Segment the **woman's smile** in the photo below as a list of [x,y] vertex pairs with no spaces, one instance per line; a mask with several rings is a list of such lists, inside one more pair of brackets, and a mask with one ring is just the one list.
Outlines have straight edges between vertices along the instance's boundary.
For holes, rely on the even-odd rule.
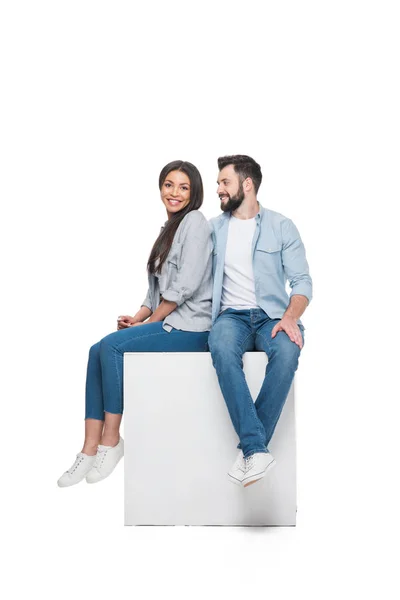
[[190,180],[186,173],[178,170],[174,170],[167,174],[166,178],[161,187],[161,198],[167,210],[168,217],[184,209],[190,203]]

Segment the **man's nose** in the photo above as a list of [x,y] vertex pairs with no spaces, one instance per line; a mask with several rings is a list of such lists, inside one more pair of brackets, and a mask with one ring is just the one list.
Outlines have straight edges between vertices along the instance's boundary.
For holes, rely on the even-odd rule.
[[222,193],[222,189],[223,189],[221,185],[222,184],[218,185],[217,192],[217,194],[221,194]]

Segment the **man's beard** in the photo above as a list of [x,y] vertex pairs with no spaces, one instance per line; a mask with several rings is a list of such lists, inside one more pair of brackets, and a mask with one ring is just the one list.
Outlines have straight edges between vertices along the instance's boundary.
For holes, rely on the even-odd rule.
[[224,212],[233,212],[239,208],[243,201],[245,197],[243,189],[243,186],[240,186],[238,193],[236,195],[229,197],[228,201],[225,203],[221,203],[221,210]]

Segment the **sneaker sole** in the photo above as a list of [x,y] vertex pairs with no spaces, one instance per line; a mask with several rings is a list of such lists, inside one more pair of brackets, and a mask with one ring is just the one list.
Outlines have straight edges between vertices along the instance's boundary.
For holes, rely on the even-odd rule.
[[58,480],[57,483],[58,487],[62,488],[71,487],[80,483],[85,479],[86,475],[85,474],[82,478],[77,481],[75,481],[71,483],[70,482],[66,483],[60,483]]
[[58,487],[62,488],[67,487],[71,487],[80,483],[84,480],[91,469],[93,465],[91,465],[87,472],[83,475],[82,475],[80,479],[77,480],[72,482],[67,480],[66,482],[60,482],[61,477],[57,482]]
[[257,482],[265,476],[269,469],[270,470],[276,464],[276,460],[275,459],[269,463],[264,471],[258,474],[254,475],[249,478],[249,480],[244,483],[245,479],[242,482],[243,487],[247,487]]
[[241,486],[242,486],[242,481],[238,479],[237,479],[228,473],[229,474],[227,474],[230,481],[236,485]]

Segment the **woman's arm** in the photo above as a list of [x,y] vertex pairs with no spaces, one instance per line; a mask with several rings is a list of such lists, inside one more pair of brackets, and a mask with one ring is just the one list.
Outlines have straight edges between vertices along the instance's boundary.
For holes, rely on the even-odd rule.
[[[162,321],[197,290],[203,279],[212,250],[211,232],[209,224],[201,213],[194,214],[196,211],[190,214],[190,218],[182,248],[182,264],[175,280],[163,294],[163,299],[146,323],[157,322]],[[147,297],[142,308],[149,305],[149,300]]]
[[133,319],[137,322],[142,322],[146,320],[152,313],[151,309],[146,306],[142,305],[138,312],[134,315]]
[[146,306],[142,306],[136,314],[132,317],[128,315],[125,315],[118,317],[117,324],[117,330],[124,329],[130,327],[134,325],[140,324],[152,314],[152,311]]
[[177,304],[174,302],[163,300],[159,305],[150,318],[147,323],[163,321],[167,316],[177,308]]
[[206,273],[208,264],[211,259],[212,247],[211,232],[209,224],[201,213],[194,214],[198,211],[194,211],[185,218],[191,217],[184,237],[181,258],[181,265],[176,277],[169,287],[163,294],[164,299],[179,306],[189,298],[191,298],[202,282]]

